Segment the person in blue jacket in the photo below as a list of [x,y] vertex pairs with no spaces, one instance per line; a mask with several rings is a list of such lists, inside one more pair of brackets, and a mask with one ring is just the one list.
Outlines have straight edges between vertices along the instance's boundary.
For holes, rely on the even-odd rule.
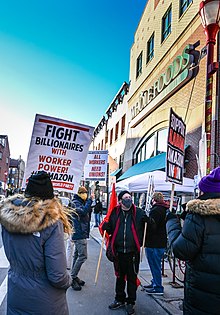
[[24,195],[16,195],[8,197],[0,208],[0,222],[2,226],[2,238],[6,256],[10,264],[8,275],[7,302],[7,315],[27,314],[30,315],[69,315],[66,297],[66,290],[70,287],[72,280],[67,270],[64,240],[64,231],[71,234],[71,226],[68,220],[68,216],[59,201],[54,197],[52,184],[49,175],[45,172],[40,172],[37,174],[32,175],[29,179]]
[[83,263],[87,260],[87,238],[89,238],[91,216],[92,208],[91,206],[94,198],[94,194],[92,193],[90,198],[88,198],[88,194],[87,190],[84,186],[80,186],[78,190],[77,194],[74,194],[73,199],[71,203],[71,207],[74,210],[72,214],[73,230],[72,239],[74,242],[75,247],[74,251],[72,267],[71,273],[72,279],[72,288],[77,291],[80,291],[85,283],[86,282],[82,280],[77,276],[81,268]]

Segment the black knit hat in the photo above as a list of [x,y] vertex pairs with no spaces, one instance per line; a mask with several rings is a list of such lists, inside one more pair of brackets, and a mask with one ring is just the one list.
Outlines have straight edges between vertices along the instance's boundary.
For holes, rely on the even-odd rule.
[[123,196],[123,195],[127,193],[127,194],[131,195],[132,194],[128,191],[124,190],[125,191],[121,191],[118,195],[118,200],[121,200]]
[[39,197],[44,200],[46,199],[50,199],[54,198],[53,188],[51,180],[49,174],[43,171],[41,171],[36,174],[34,174],[29,177],[27,186],[25,192],[25,197]]

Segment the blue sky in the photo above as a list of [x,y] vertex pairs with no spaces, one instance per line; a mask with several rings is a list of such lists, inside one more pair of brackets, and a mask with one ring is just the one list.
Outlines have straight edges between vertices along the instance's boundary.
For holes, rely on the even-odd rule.
[[36,113],[65,119],[93,126],[97,124],[114,97],[123,82],[129,80],[129,67],[130,49],[132,45],[135,32],[147,1],[143,0],[92,0],[19,0],[1,0],[0,5],[0,97],[1,115],[0,134],[8,134],[11,156],[16,159],[20,155],[26,161],[35,115]]

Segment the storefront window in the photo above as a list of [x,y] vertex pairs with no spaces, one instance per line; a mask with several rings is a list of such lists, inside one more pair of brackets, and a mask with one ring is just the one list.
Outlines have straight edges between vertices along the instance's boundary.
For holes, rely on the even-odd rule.
[[136,163],[146,160],[152,157],[167,151],[167,134],[168,130],[167,128],[159,130],[145,140],[143,142],[139,147],[135,156]]

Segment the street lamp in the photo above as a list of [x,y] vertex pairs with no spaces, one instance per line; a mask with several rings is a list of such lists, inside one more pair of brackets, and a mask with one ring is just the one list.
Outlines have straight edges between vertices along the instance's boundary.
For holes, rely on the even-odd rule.
[[216,42],[216,36],[220,28],[220,0],[205,0],[200,3],[200,7],[199,12],[204,30],[206,35],[207,55],[206,81],[206,86],[205,109],[205,128],[207,148],[207,155],[206,174],[209,174],[211,169],[211,135],[212,113],[212,102],[213,80],[213,74],[217,71],[218,67],[218,62],[213,62],[214,52],[214,46]]

